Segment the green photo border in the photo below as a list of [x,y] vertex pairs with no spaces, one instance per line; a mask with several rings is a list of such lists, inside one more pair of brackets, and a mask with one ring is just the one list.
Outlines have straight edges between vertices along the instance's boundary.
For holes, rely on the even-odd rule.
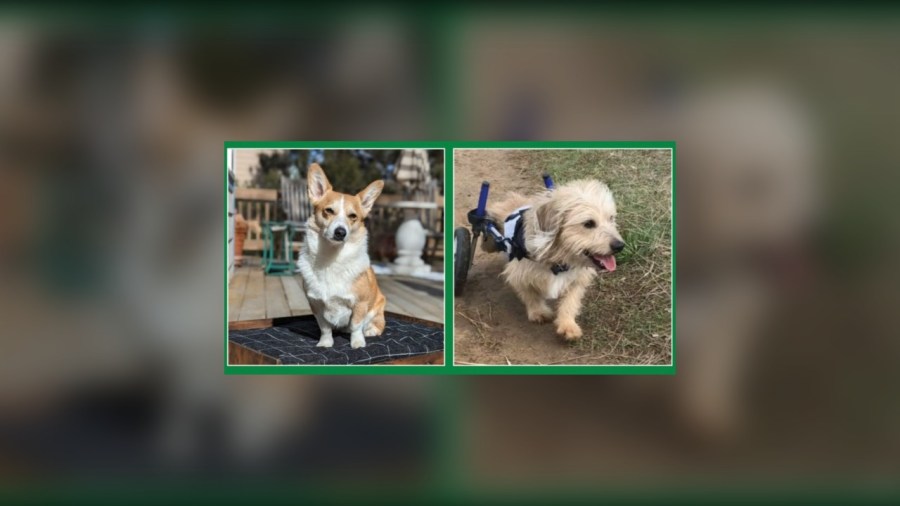
[[[260,149],[441,149],[445,150],[444,165],[444,231],[445,235],[444,248],[444,314],[445,364],[439,365],[232,365],[227,364],[228,348],[228,300],[227,249],[222,250],[226,260],[223,274],[224,286],[224,372],[228,375],[254,374],[329,375],[387,374],[392,375],[659,375],[672,375],[676,373],[676,311],[675,290],[676,236],[675,226],[676,178],[676,143],[672,141],[548,141],[542,142],[440,141],[373,142],[369,141],[228,141],[224,143],[225,191],[225,238],[227,242],[227,149],[253,148]],[[454,175],[453,171],[454,149],[476,149],[481,148],[506,149],[671,149],[672,250],[671,267],[672,345],[671,364],[661,365],[453,365],[453,332],[454,328],[453,243]]]

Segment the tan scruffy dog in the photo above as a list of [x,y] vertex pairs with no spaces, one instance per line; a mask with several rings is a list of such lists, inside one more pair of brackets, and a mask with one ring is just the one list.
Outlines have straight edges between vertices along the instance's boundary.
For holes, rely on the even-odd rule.
[[[506,247],[510,257],[502,275],[525,305],[529,320],[538,323],[554,320],[557,333],[568,342],[582,337],[582,330],[576,321],[586,289],[598,272],[616,270],[615,254],[621,251],[625,245],[616,227],[616,206],[611,192],[605,184],[594,180],[578,180],[529,197],[514,193],[509,194],[504,201],[488,206],[488,214],[507,239]],[[489,238],[483,242],[483,249],[490,252],[497,251],[497,245]],[[547,301],[559,298],[559,304],[555,315]]]

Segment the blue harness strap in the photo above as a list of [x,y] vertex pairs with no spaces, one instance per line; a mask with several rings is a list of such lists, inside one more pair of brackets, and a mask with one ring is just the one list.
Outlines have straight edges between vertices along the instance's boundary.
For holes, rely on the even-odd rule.
[[528,258],[528,253],[525,245],[524,232],[524,221],[523,216],[524,212],[531,208],[531,206],[523,206],[515,211],[507,217],[504,223],[504,243],[511,262],[513,259],[520,260],[523,258]]

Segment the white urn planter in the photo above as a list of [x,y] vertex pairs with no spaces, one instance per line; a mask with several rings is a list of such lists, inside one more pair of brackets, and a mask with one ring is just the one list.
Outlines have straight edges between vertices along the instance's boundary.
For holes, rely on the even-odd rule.
[[413,218],[406,221],[398,228],[395,238],[398,256],[390,266],[393,273],[398,274],[410,275],[430,272],[431,268],[423,261],[422,256],[426,243],[427,235],[423,226],[418,219]]

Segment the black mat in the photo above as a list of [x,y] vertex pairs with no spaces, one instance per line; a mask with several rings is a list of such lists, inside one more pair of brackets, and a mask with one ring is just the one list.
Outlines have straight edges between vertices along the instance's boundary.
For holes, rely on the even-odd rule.
[[387,316],[385,330],[381,336],[366,339],[367,346],[357,349],[351,349],[348,333],[334,332],[334,346],[330,348],[319,348],[315,346],[319,339],[320,331],[313,316],[294,318],[291,322],[260,329],[235,330],[229,331],[229,341],[278,360],[284,364],[317,364],[321,365],[372,364],[441,351],[444,347],[444,335],[443,326],[439,324],[430,325]]

